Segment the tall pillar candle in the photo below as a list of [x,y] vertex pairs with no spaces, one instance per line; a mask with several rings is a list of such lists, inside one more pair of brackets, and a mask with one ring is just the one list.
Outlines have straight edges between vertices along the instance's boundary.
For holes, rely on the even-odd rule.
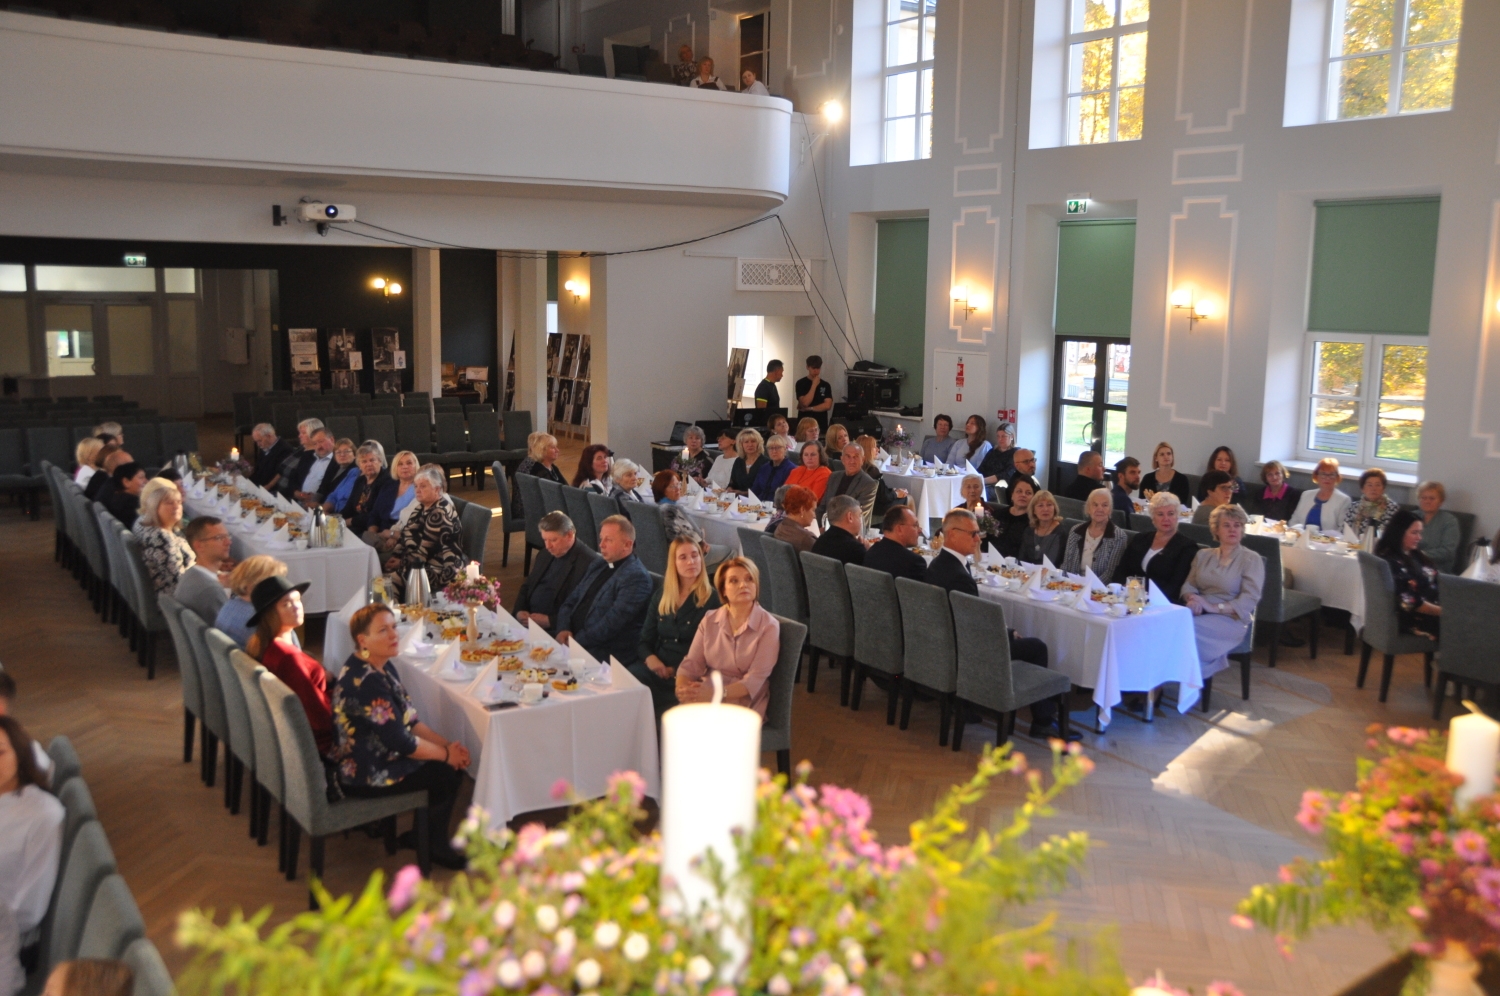
[[1455,796],[1456,804],[1462,806],[1494,791],[1497,767],[1497,758],[1500,754],[1500,723],[1478,712],[1455,717],[1450,724],[1446,767],[1451,771],[1464,777],[1464,784],[1457,789]]
[[[663,785],[661,817],[663,873],[676,888],[664,884],[662,899],[667,908],[693,914],[704,904],[717,905],[713,883],[693,863],[712,850],[727,876],[732,876],[738,863],[732,830],[751,831],[755,825],[757,776],[760,751],[761,718],[751,709],[733,705],[699,703],[676,706],[662,715]],[[748,952],[749,939],[730,930],[727,924],[741,918],[744,904],[731,896],[724,909],[726,925],[720,936],[721,945],[734,954],[731,968],[736,971]]]

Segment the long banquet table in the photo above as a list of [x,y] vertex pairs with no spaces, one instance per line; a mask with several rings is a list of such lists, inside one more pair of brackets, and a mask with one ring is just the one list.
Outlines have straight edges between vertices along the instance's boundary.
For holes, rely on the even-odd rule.
[[909,505],[917,515],[917,520],[923,534],[927,533],[930,518],[941,519],[948,512],[962,503],[961,486],[966,474],[925,476],[921,474],[908,474],[886,471],[882,475],[885,482],[891,489],[904,489],[910,493]]
[[1293,589],[1318,596],[1325,606],[1350,612],[1350,623],[1356,631],[1362,626],[1364,603],[1363,583],[1356,554],[1307,548],[1283,543],[1282,549],[1283,564],[1291,572]]

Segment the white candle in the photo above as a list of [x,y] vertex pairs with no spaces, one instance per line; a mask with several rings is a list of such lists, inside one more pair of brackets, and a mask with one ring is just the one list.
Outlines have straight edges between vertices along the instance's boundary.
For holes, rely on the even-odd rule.
[[480,575],[480,569],[477,561],[471,561],[466,568],[466,578],[470,581],[475,581],[479,579]]
[[[716,903],[714,886],[692,863],[712,849],[728,877],[733,875],[738,864],[732,830],[750,831],[755,825],[757,776],[760,751],[761,718],[754,710],[734,705],[696,703],[677,706],[662,715],[662,872],[677,888],[664,884],[662,902],[673,910],[697,910],[702,903]],[[719,942],[734,955],[726,969],[732,976],[748,951],[748,940],[725,926]],[[742,919],[738,902],[724,911],[727,922]]]
[[236,461],[239,459],[240,453],[238,448],[231,448],[230,455],[230,459]]
[[1490,794],[1494,791],[1498,757],[1500,753],[1500,724],[1486,716],[1478,713],[1456,716],[1450,723],[1446,765],[1449,770],[1464,777],[1464,784],[1458,788],[1455,797],[1456,804],[1462,806],[1477,798]]

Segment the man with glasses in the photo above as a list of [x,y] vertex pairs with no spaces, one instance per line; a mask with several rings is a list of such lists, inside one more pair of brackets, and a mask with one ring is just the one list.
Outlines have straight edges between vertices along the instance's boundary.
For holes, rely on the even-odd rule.
[[1037,461],[1034,451],[1019,447],[1015,452],[1013,463],[1014,470],[1009,479],[1011,487],[1017,479],[1024,479],[1030,481],[1034,491],[1042,489],[1035,478]]
[[232,541],[228,527],[221,519],[211,516],[200,516],[189,521],[182,532],[196,556],[196,563],[181,575],[173,595],[180,603],[196,612],[204,621],[211,623],[217,618],[219,610],[228,599],[227,576],[235,565],[230,559]]

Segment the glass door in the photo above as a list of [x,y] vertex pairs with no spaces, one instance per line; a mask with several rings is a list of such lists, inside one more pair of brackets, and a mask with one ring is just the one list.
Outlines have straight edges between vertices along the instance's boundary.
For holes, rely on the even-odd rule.
[[1056,345],[1052,452],[1053,482],[1057,481],[1056,469],[1062,464],[1075,464],[1082,451],[1089,450],[1102,453],[1107,469],[1125,455],[1125,446],[1130,366],[1130,345],[1127,339],[1058,336]]

